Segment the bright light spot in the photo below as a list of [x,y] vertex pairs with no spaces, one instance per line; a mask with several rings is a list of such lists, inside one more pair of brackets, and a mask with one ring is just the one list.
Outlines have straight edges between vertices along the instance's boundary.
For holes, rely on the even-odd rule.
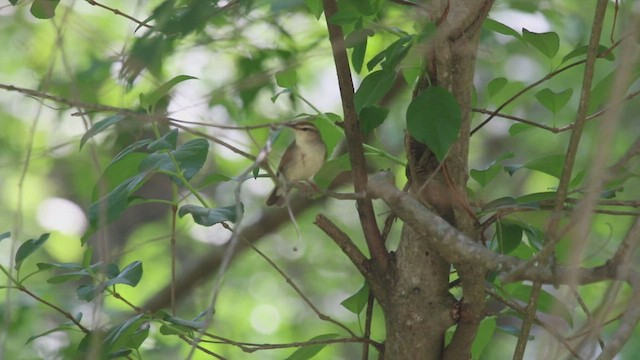
[[506,68],[506,73],[509,74],[510,81],[521,81],[528,82],[539,78],[544,75],[543,71],[539,65],[535,61],[528,57],[515,55],[508,58],[505,66]]
[[87,227],[87,221],[84,213],[78,205],[69,200],[61,198],[49,198],[40,203],[37,212],[37,220],[42,227],[48,230],[55,230],[66,234],[77,235],[82,235]]
[[60,350],[68,346],[70,342],[69,337],[66,333],[62,332],[54,332],[37,339],[33,342],[33,346],[36,350],[39,356],[44,359],[56,359],[60,354]]
[[191,236],[196,240],[205,243],[216,245],[220,245],[224,244],[230,240],[231,233],[223,229],[220,224],[208,227],[197,225],[193,226],[189,231]]
[[278,309],[271,305],[263,305],[256,306],[251,313],[250,318],[250,322],[253,328],[257,331],[264,334],[271,334],[275,332],[279,327],[281,321],[281,317]]
[[491,18],[504,24],[510,27],[521,34],[523,27],[530,31],[538,33],[551,31],[551,26],[543,14],[538,12],[534,13],[525,13],[517,11],[508,10],[506,11],[500,11],[492,12]]

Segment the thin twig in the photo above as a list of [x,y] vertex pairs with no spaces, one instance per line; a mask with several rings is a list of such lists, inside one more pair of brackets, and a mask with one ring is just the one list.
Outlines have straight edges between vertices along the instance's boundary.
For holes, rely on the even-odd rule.
[[312,345],[324,345],[344,343],[368,343],[374,346],[378,351],[382,351],[383,345],[375,341],[365,338],[356,337],[350,338],[324,339],[325,340],[313,340],[300,342],[296,342],[275,344],[265,343],[261,344],[259,343],[239,342],[215,335],[207,333],[204,334],[217,341],[202,340],[203,343],[213,343],[230,345],[238,348],[247,353],[252,353],[257,351],[281,349],[309,346]]
[[[470,132],[470,137],[491,121],[501,110],[521,96],[542,83],[556,76],[561,73],[579,65],[586,63],[588,61],[586,60],[580,60],[565,66],[552,72],[535,82],[529,85],[515,94],[498,107],[490,116],[477,126]],[[628,33],[621,37],[621,39],[616,42],[603,52],[597,54],[597,58],[604,58],[610,53],[626,39],[632,35],[632,33]]]
[[[586,316],[587,323],[591,323],[593,320],[593,315],[587,305],[582,298],[578,291],[576,287],[572,285],[569,285],[571,289],[571,291],[574,297],[582,310]],[[602,350],[605,346],[604,341],[601,336],[598,336],[598,342]],[[587,331],[586,330],[585,334],[589,332]]]
[[[526,267],[530,267],[541,261],[546,261],[555,249],[555,245],[560,238],[558,235],[560,223],[568,193],[569,187],[580,142],[586,121],[595,70],[595,63],[597,58],[602,55],[598,50],[604,15],[606,11],[607,0],[598,0],[596,7],[594,18],[585,66],[581,95],[574,125],[569,142],[558,187],[556,193],[554,207],[552,211],[545,235],[545,245],[537,254],[528,261]],[[516,273],[523,270],[523,268],[518,268],[513,272]]]
[[91,5],[99,7],[112,12],[117,16],[121,16],[136,23],[137,24],[142,27],[147,27],[145,28],[153,29],[153,26],[150,25],[145,22],[138,20],[132,16],[125,13],[119,10],[97,2],[98,1],[92,0],[86,0],[84,1]]
[[514,352],[513,359],[516,360],[520,360],[524,358],[524,354],[529,340],[529,335],[536,316],[537,308],[537,304],[541,291],[542,282],[534,282],[532,288],[529,300],[522,315],[522,323],[520,327],[520,331]]
[[364,254],[362,253],[346,233],[339,229],[332,221],[322,214],[317,214],[314,224],[324,231],[338,246],[351,261],[362,275],[368,280],[372,277],[369,270],[366,265],[368,261]]
[[[560,343],[564,346],[569,353],[576,359],[582,359],[582,357],[576,352],[565,338],[552,326],[541,320],[537,317],[533,317],[534,321],[536,325],[540,326],[551,335]],[[526,309],[522,307],[513,301],[509,299],[505,298],[496,292],[490,289],[486,289],[486,293],[496,300],[512,309],[523,316],[527,315],[526,314]]]
[[[374,294],[370,291],[369,291],[366,309],[365,322],[364,332],[363,337],[370,340],[371,334],[371,329],[373,317],[373,309],[375,301]],[[362,360],[369,360],[369,342],[365,342],[363,345],[363,349]]]
[[87,334],[91,331],[82,325],[72,314],[66,311],[52,303],[38,296],[34,293],[29,290],[25,287],[16,283],[16,289],[20,290],[31,297],[35,300],[53,309],[68,319],[82,331]]
[[288,276],[267,256],[254,245],[247,241],[246,243],[257,253],[264,259],[268,262],[270,266],[276,270],[285,280],[298,295],[312,310],[321,320],[329,322],[334,324],[341,328],[354,337],[358,337],[353,331],[343,324],[333,319],[327,315],[320,312],[318,308],[305,296],[298,286],[294,283],[292,279]]

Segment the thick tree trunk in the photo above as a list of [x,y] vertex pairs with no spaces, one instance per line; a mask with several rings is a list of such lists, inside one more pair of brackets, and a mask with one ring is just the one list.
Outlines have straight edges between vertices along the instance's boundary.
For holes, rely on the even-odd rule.
[[383,304],[387,334],[385,346],[385,359],[421,359],[440,359],[444,340],[444,331],[453,324],[450,314],[450,310],[456,300],[448,293],[448,278],[450,267],[412,228],[404,226],[402,236],[402,241],[396,254],[397,271],[395,281],[391,286],[388,303]]
[[[416,88],[415,96],[428,86],[438,85],[452,91],[462,109],[462,127],[458,141],[452,148],[444,164],[440,164],[429,149],[408,136],[406,143],[408,162],[407,175],[411,184],[409,192],[453,225],[473,238],[477,238],[474,219],[467,210],[466,199],[467,164],[471,113],[471,96],[480,26],[486,16],[492,1],[441,0],[432,2],[429,16],[438,24],[438,32],[428,45],[426,74]],[[385,347],[385,360],[396,359],[469,359],[471,345],[484,310],[484,274],[461,264],[455,264],[461,275],[465,297],[462,305],[460,322],[451,346],[444,348],[444,333],[454,322],[452,316],[455,300],[449,293],[448,281],[451,266],[429,247],[429,240],[416,234],[410,227],[405,226],[395,260],[395,273],[385,300],[380,302],[385,312],[387,336]]]

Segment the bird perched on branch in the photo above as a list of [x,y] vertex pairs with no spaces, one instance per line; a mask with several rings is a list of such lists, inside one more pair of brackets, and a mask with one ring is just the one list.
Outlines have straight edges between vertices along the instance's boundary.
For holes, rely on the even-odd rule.
[[323,164],[327,153],[326,145],[322,139],[318,128],[312,123],[308,121],[301,121],[285,125],[293,130],[295,135],[295,139],[284,152],[277,170],[278,182],[266,202],[266,206],[284,206],[289,190],[287,182],[305,180],[309,180],[319,171]]

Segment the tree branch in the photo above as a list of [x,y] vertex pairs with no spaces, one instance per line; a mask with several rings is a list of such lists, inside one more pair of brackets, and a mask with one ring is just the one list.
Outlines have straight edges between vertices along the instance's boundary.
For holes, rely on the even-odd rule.
[[388,172],[379,172],[369,178],[367,186],[367,194],[374,198],[379,198],[384,200],[397,216],[416,231],[424,235],[428,235],[433,247],[450,263],[470,262],[488,269],[509,269],[521,262],[514,258],[495,253],[475,242],[426,207],[412,196],[398,189],[394,185],[393,175]]
[[357,247],[349,237],[349,236],[340,229],[330,220],[322,214],[317,214],[314,224],[324,231],[338,246],[351,261],[362,275],[369,281],[375,280],[366,265],[368,260]]
[[[366,163],[363,148],[363,141],[360,129],[359,120],[354,103],[354,91],[348,57],[341,27],[330,22],[330,18],[338,12],[336,0],[323,0],[324,11],[336,69],[342,102],[345,124],[345,133],[349,150],[349,155],[351,166],[355,193],[363,192],[366,187],[367,182]],[[389,255],[385,247],[377,225],[371,201],[367,199],[357,199],[356,205],[364,235],[372,260],[383,272],[387,272],[390,267]]]
[[[569,283],[573,278],[575,284],[588,284],[608,280],[617,280],[628,281],[639,275],[634,271],[612,262],[593,268],[575,268],[560,266],[552,267],[526,267],[527,262],[513,257],[496,253],[475,242],[434,213],[410,195],[396,188],[393,183],[393,175],[388,172],[380,172],[369,177],[367,192],[370,197],[383,199],[398,217],[420,234],[427,235],[432,246],[450,263],[468,263],[502,273],[502,280],[506,282],[514,282],[528,280],[557,285]],[[524,271],[516,276],[504,276],[511,275],[510,271],[523,266]]]

